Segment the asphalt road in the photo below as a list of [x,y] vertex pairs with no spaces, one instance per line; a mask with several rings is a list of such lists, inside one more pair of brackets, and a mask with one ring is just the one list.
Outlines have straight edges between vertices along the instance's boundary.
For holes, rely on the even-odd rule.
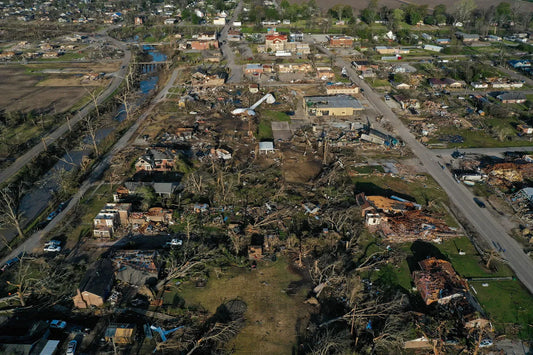
[[68,204],[61,213],[52,220],[46,227],[41,230],[36,232],[29,237],[21,244],[0,261],[1,266],[8,260],[18,255],[22,252],[32,253],[41,244],[46,235],[56,227],[71,210],[75,209],[81,199],[89,189],[97,183],[102,175],[109,166],[113,158],[116,154],[127,146],[130,140],[145,119],[149,115],[159,102],[164,100],[169,90],[178,77],[179,70],[175,69],[171,75],[163,89],[157,94],[150,105],[143,114],[140,115],[136,121],[120,139],[115,144],[109,152],[104,157],[93,170],[89,176],[82,184],[75,195],[71,199]]
[[485,208],[480,208],[473,200],[473,195],[464,185],[457,183],[449,171],[442,169],[434,157],[434,153],[418,142],[408,129],[375,91],[362,80],[358,78],[357,74],[345,60],[336,57],[324,47],[318,47],[325,53],[333,57],[338,65],[347,69],[351,79],[362,88],[367,99],[377,110],[383,114],[383,123],[388,122],[394,128],[394,133],[402,139],[418,158],[428,173],[435,179],[448,195],[450,200],[470,223],[484,240],[488,246],[493,247],[493,243],[499,243],[503,250],[499,252],[507,261],[518,277],[528,290],[533,293],[533,262],[524,252],[521,246],[507,234],[505,230]]
[[[108,98],[119,86],[125,77],[128,66],[131,59],[131,53],[123,42],[118,41],[110,37],[104,37],[107,41],[111,42],[120,49],[124,51],[124,57],[122,61],[120,69],[115,74],[110,85],[98,96],[97,101],[98,106]],[[6,182],[15,175],[27,164],[45,150],[44,142],[42,141],[27,152],[21,156],[12,164],[0,172],[0,184]],[[69,125],[66,121],[65,123],[45,137],[43,138],[48,146],[60,138],[69,131]],[[73,127],[83,119],[93,110],[95,106],[93,101],[91,101],[78,112],[70,121],[70,126]]]
[[235,55],[233,49],[229,45],[227,38],[228,32],[231,27],[233,22],[237,20],[238,16],[242,10],[243,4],[241,0],[236,7],[232,15],[231,19],[228,20],[223,28],[220,33],[219,40],[221,50],[224,58],[227,62],[226,66],[230,69],[230,73],[226,83],[238,83],[242,82],[243,76],[243,70],[241,65],[235,63]]

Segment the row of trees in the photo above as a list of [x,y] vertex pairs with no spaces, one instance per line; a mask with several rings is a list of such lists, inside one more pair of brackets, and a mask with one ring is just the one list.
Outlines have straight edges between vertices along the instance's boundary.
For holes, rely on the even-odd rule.
[[[479,27],[483,25],[487,26],[494,25],[511,25],[527,28],[532,19],[533,14],[523,10],[524,5],[518,2],[502,2],[496,6],[491,6],[487,8],[479,8],[474,0],[461,0],[456,3],[452,9],[447,9],[445,4],[436,5],[431,12],[426,4],[422,5],[408,4],[395,9],[389,8],[386,6],[379,6],[378,0],[370,0],[368,6],[360,11],[360,20],[367,24],[372,24],[378,21],[385,21],[391,29],[398,29],[403,22],[413,25],[422,22],[429,25],[448,24],[459,22]],[[351,21],[355,19],[351,6],[340,4],[332,7],[329,11],[329,15],[334,19]]]

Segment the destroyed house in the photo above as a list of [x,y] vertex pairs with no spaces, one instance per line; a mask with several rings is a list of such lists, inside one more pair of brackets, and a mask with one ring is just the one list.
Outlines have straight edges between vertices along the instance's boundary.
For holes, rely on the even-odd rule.
[[323,80],[331,79],[335,78],[335,73],[332,68],[328,67],[318,67],[316,68],[317,74],[317,78]]
[[331,96],[314,96],[304,97],[304,101],[306,113],[311,116],[349,116],[354,115],[356,111],[361,111],[364,109],[362,105],[358,100],[351,96],[345,95],[333,95]]
[[366,196],[366,199],[377,211],[392,215],[410,210],[416,209],[418,205],[412,202],[406,201],[405,200],[401,201],[396,199],[389,198],[381,196]]
[[455,298],[462,297],[466,294],[468,287],[466,283],[455,271],[452,266],[448,261],[437,259],[433,257],[418,262],[421,270],[413,272],[413,276],[414,282],[423,299],[427,305],[437,302],[440,304],[446,304]]
[[114,278],[114,272],[112,262],[108,259],[102,259],[96,263],[93,267],[89,268],[82,279],[74,297],[73,298],[74,306],[77,308],[101,307],[107,299],[113,286]]
[[122,225],[124,226],[128,224],[129,215],[132,207],[130,203],[107,203],[104,207],[95,217],[93,220],[93,233],[94,237],[103,238],[110,238],[113,234],[118,226]]
[[153,187],[156,194],[160,196],[166,197],[170,197],[179,187],[180,183],[178,181],[170,182],[149,182],[129,181],[124,182],[124,187],[121,191],[123,196],[126,196],[130,194],[135,194],[137,190],[141,187],[145,186],[149,186]]
[[160,266],[157,257],[158,255],[156,251],[150,250],[122,250],[115,253],[112,258],[113,265],[116,271],[116,277],[117,279],[132,285],[141,286],[145,285],[148,281],[157,279]]
[[157,252],[152,250],[122,250],[116,252],[112,258],[113,263],[116,269],[119,270],[124,266],[128,266],[133,268],[139,270],[145,271],[151,273],[158,273],[158,267],[156,263]]
[[147,149],[146,153],[142,156],[136,161],[135,166],[137,172],[142,171],[171,171],[174,165],[175,154],[169,150],[151,149]]
[[136,327],[134,324],[111,324],[105,329],[104,337],[107,342],[112,342],[115,344],[129,344],[133,343],[135,339],[135,335]]
[[205,71],[199,70],[192,74],[191,83],[192,87],[217,87],[223,85],[225,81],[225,76],[220,73],[209,74]]

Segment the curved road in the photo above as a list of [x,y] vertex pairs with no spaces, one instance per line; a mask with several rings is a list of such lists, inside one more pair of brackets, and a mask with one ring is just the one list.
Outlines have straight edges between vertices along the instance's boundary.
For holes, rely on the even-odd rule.
[[473,195],[464,185],[457,183],[451,174],[437,163],[434,153],[421,144],[390,108],[373,89],[362,80],[358,78],[357,74],[346,61],[341,58],[336,58],[328,49],[318,45],[319,49],[334,59],[337,65],[346,68],[352,81],[364,89],[365,95],[368,100],[377,110],[383,114],[383,121],[390,123],[396,133],[411,149],[421,162],[428,173],[435,179],[448,195],[450,200],[475,229],[491,248],[494,243],[499,243],[503,250],[499,252],[507,261],[517,276],[529,291],[533,294],[533,262],[524,252],[522,248],[505,230],[488,211],[486,208],[480,208],[473,200]]
[[[125,77],[131,57],[131,52],[127,49],[126,44],[110,37],[103,37],[108,41],[112,42],[117,47],[124,51],[124,57],[122,61],[120,69],[115,73],[111,83],[97,98],[97,104],[99,105],[105,101],[119,86]],[[27,164],[45,150],[43,140],[28,151],[17,159],[14,163],[0,172],[0,184],[4,183],[14,176]],[[69,124],[65,123],[44,138],[47,145],[51,144],[60,138],[69,131]],[[73,127],[78,123],[94,109],[95,105],[93,100],[80,110],[70,121],[70,126]]]

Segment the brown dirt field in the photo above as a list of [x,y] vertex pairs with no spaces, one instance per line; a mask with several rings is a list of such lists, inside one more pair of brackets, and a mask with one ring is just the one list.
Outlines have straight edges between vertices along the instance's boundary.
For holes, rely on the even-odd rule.
[[[400,0],[378,0],[378,7],[385,6],[392,8],[397,8],[403,5],[412,4],[422,5],[427,4],[430,9],[437,5],[442,4],[446,5],[448,11],[452,11],[457,1],[451,0],[412,0],[408,1]],[[357,11],[366,8],[368,5],[369,1],[365,0],[361,1],[357,0],[317,0],[317,5],[322,9],[328,9],[338,4],[345,4],[350,5]],[[504,0],[474,0],[479,8],[487,8],[491,6],[496,6]],[[519,5],[523,11],[533,11],[533,4],[525,1],[513,1],[513,3],[519,3]],[[297,3],[301,3],[308,0],[289,0],[290,2]]]
[[65,73],[74,74],[80,73],[83,74],[93,71],[98,73],[100,72],[111,73],[116,71],[119,69],[121,62],[119,61],[112,61],[114,62],[98,63],[54,63],[54,62],[39,64],[28,64],[27,67],[31,70],[35,72],[46,69],[56,69],[65,71]]
[[320,161],[312,160],[300,162],[296,162],[293,160],[287,160],[283,165],[283,173],[286,181],[290,183],[304,183],[309,181],[315,177],[320,173],[322,167],[322,163]]
[[36,86],[49,87],[77,87],[81,86],[86,87],[92,87],[103,86],[109,84],[109,80],[84,80],[82,81],[80,77],[67,77],[65,78],[56,77],[48,79],[39,82]]
[[32,110],[36,110],[48,108],[55,108],[56,112],[63,112],[67,110],[82,98],[86,92],[83,87],[42,87],[36,86],[42,77],[35,75],[29,75],[25,74],[22,68],[0,68],[0,76],[2,79],[0,82],[0,91],[2,94],[0,97],[0,108],[10,111],[16,111],[20,110],[26,112]]

